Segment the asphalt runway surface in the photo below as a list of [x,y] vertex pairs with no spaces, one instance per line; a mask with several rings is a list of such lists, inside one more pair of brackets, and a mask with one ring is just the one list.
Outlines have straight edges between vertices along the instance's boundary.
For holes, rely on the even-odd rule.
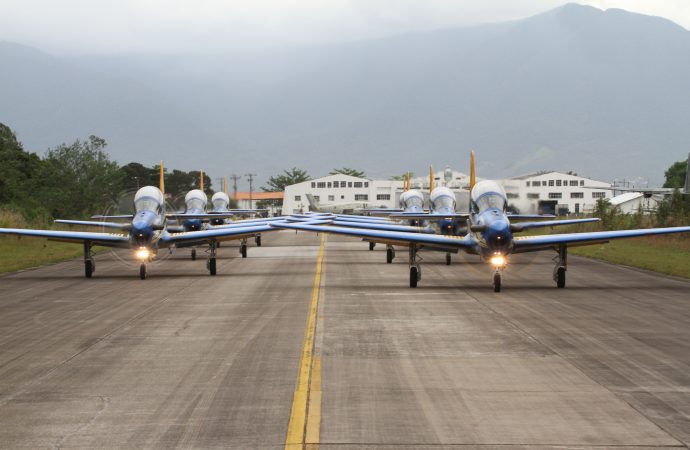
[[690,282],[571,256],[566,289],[557,289],[552,279],[552,252],[513,257],[504,277],[502,293],[493,293],[490,269],[473,256],[454,255],[451,267],[445,265],[443,253],[423,253],[422,278],[417,289],[408,288],[407,252],[400,250],[394,264],[386,264],[383,245],[370,252],[367,243],[330,235],[322,245],[321,236],[286,231],[265,234],[260,249],[250,244],[248,259],[240,259],[236,242],[219,248],[218,276],[208,277],[202,251],[194,262],[185,248],[151,265],[147,281],[138,279],[138,266],[121,260],[123,253],[100,252],[94,279],[83,279],[83,261],[70,261],[0,277],[0,448],[232,448],[417,449],[686,448],[690,443]]

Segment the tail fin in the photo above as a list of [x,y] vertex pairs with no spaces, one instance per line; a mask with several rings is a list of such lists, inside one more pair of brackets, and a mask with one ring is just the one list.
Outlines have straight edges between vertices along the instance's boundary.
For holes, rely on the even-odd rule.
[[318,211],[319,208],[318,203],[312,194],[306,194],[307,199],[310,207],[310,211],[315,212],[313,211]]
[[223,177],[223,191],[227,196],[227,177]]
[[686,194],[690,194],[690,154],[689,152],[687,164],[685,181],[684,188],[684,193]]
[[434,175],[433,168],[430,164],[429,171],[429,178],[430,180],[429,189],[431,193],[434,189]]
[[159,184],[160,191],[164,194],[165,194],[164,176],[164,172],[163,159],[162,161],[161,159],[160,164]]
[[199,182],[200,186],[200,189],[203,193],[204,189],[204,184],[203,186],[204,178],[204,174],[203,170],[200,170],[200,178]]
[[471,151],[470,172],[470,193],[476,183],[475,161],[475,154],[474,150]]

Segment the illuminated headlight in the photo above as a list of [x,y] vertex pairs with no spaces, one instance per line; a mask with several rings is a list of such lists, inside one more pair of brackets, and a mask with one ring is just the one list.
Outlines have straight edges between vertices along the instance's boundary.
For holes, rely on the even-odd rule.
[[150,255],[150,253],[148,249],[144,248],[141,248],[136,251],[136,257],[139,259],[148,259]]
[[493,266],[498,266],[496,267],[504,266],[506,262],[506,258],[504,256],[500,255],[496,255],[496,256],[491,257],[490,261]]

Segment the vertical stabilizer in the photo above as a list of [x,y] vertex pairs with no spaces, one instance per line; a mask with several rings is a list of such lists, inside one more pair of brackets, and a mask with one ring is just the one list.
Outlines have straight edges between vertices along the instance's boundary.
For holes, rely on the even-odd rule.
[[199,183],[200,189],[203,193],[204,189],[204,185],[203,182],[204,178],[204,174],[203,170],[200,170],[200,178]]
[[475,154],[474,150],[471,151],[470,172],[470,192],[471,192],[476,182],[475,161]]
[[429,190],[431,193],[434,189],[434,175],[433,168],[430,164],[429,171],[429,180],[430,178]]
[[227,196],[227,177],[223,177],[223,191]]
[[685,178],[684,191],[685,194],[690,194],[690,154],[689,152],[688,157],[686,169],[686,174]]
[[319,210],[319,205],[318,203],[312,194],[306,194],[306,197],[308,201],[309,207],[309,211],[314,212],[318,212]]
[[159,184],[159,188],[162,193],[165,194],[164,177],[164,169],[163,162],[161,159],[160,164]]

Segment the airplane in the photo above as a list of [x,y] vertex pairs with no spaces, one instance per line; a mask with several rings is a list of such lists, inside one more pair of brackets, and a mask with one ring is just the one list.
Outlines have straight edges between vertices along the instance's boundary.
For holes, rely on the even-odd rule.
[[[47,238],[51,240],[82,244],[84,251],[85,278],[91,278],[95,270],[95,262],[92,250],[93,246],[100,246],[130,249],[140,264],[139,274],[142,280],[147,278],[147,264],[153,260],[159,249],[195,245],[209,245],[209,253],[207,268],[210,275],[216,275],[216,267],[217,245],[220,241],[241,239],[274,229],[265,223],[232,228],[211,229],[179,233],[170,233],[167,229],[167,218],[181,218],[188,219],[204,215],[186,214],[167,214],[165,210],[163,172],[163,166],[161,161],[160,178],[160,188],[153,186],[146,186],[139,189],[134,196],[135,215],[103,216],[102,219],[131,219],[130,223],[90,221],[62,221],[70,224],[100,226],[118,229],[121,233],[78,231],[39,230],[26,229],[0,228],[0,234]],[[323,221],[313,221],[317,223],[326,223]]]
[[310,212],[317,212],[337,214],[347,214],[359,209],[367,208],[369,206],[369,202],[341,203],[330,203],[322,204],[311,194],[306,194]]
[[358,229],[302,223],[275,223],[270,225],[279,228],[348,235],[409,247],[409,287],[416,288],[421,278],[421,270],[417,254],[420,249],[429,247],[462,250],[470,254],[477,254],[492,267],[494,292],[500,292],[502,288],[502,273],[508,265],[510,254],[549,250],[556,251],[557,255],[553,275],[557,288],[564,288],[566,283],[567,259],[567,250],[569,246],[600,244],[616,239],[665,234],[690,232],[690,226],[678,227],[608,231],[568,233],[548,235],[514,236],[515,233],[536,227],[551,226],[538,221],[517,223],[512,223],[507,213],[507,197],[501,185],[494,180],[483,180],[478,182],[470,181],[470,210],[467,216],[467,234],[463,236],[450,236],[431,234]]

